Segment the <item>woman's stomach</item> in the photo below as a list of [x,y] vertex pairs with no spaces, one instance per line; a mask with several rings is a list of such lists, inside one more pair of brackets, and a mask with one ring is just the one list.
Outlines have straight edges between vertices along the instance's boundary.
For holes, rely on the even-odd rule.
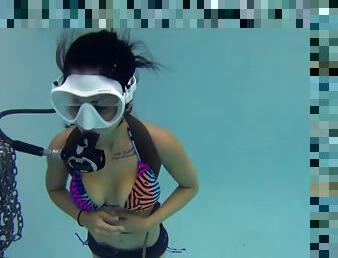
[[[123,234],[121,233],[117,235],[113,235],[112,237],[105,239],[104,242],[99,243],[101,244],[105,244],[110,246],[114,248],[125,249],[135,249],[142,248],[144,244],[145,237],[147,232],[137,232],[138,233],[133,233]],[[146,246],[148,247],[154,245],[156,242],[159,236],[160,232],[160,226],[158,225],[154,225],[148,232],[149,232]],[[94,239],[96,238],[93,235]]]
[[[107,238],[99,244],[105,244],[115,248],[124,249],[133,249],[142,248],[144,244],[145,237],[147,232],[149,232],[147,242],[147,247],[151,246],[155,244],[159,236],[160,232],[160,227],[158,223],[146,231],[132,232],[122,232],[118,234],[115,234]],[[131,212],[140,216],[145,217],[150,216],[151,212],[152,212],[153,206],[148,209],[136,212],[137,211]],[[94,237],[95,240],[95,236]]]

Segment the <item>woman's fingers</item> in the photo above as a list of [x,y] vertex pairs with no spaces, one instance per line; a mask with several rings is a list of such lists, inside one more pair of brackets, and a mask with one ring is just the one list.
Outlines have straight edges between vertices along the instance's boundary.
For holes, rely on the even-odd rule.
[[104,237],[108,237],[112,234],[119,234],[124,231],[124,227],[122,226],[114,225],[107,223],[103,223],[100,228],[101,232],[106,236]]

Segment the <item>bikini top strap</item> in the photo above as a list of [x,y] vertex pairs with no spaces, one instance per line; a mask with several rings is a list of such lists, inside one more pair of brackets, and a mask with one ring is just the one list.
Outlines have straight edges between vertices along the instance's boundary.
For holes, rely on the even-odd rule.
[[140,121],[135,117],[129,113],[124,115],[129,126],[136,148],[139,152],[138,153],[141,159],[148,164],[156,176],[157,179],[161,166],[161,161],[157,151],[150,134],[146,128],[141,121]]
[[137,148],[135,144],[135,141],[130,128],[129,125],[127,127],[128,133],[132,143],[134,149],[137,155],[139,163],[141,160],[141,158],[138,152]]

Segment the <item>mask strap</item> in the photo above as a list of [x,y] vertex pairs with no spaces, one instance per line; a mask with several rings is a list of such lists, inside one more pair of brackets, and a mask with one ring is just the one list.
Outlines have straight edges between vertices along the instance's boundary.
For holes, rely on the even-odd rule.
[[54,87],[58,87],[62,85],[64,78],[63,74],[60,74],[57,79],[57,80],[53,82]]

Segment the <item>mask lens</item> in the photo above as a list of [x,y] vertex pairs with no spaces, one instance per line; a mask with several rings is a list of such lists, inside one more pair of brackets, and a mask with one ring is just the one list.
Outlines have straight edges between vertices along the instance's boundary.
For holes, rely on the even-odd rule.
[[96,110],[105,121],[110,121],[115,117],[117,113],[118,108],[117,104],[116,106],[108,105],[94,105],[94,106]]
[[77,115],[80,108],[80,105],[74,105],[76,104],[70,105],[72,104],[68,105],[67,109],[68,111],[68,115],[69,115],[71,119],[75,119],[76,115]]
[[114,119],[118,112],[119,104],[120,102],[118,97],[114,95],[110,94],[100,94],[102,95],[98,95],[89,97],[83,97],[73,96],[73,97],[67,104],[65,103],[67,105],[68,115],[69,115],[71,119],[75,119],[78,113],[80,108],[83,103],[90,103],[96,110],[102,118],[103,119],[108,122]]

